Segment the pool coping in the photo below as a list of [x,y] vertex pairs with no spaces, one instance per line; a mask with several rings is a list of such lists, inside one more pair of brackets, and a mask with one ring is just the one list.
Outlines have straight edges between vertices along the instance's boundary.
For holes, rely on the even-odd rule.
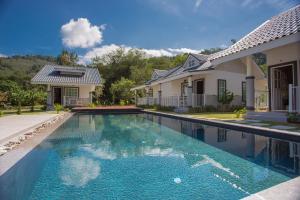
[[275,137],[279,139],[286,140],[288,140],[296,142],[300,142],[300,133],[286,130],[279,130],[266,127],[263,127],[253,126],[245,124],[241,124],[230,122],[223,121],[211,119],[197,118],[190,116],[178,114],[161,112],[157,111],[142,110],[141,112],[150,114],[154,114],[156,115],[169,117],[177,119],[187,120],[193,122],[203,123],[203,124],[221,127],[239,131],[253,133],[269,137]]
[[[283,130],[279,130],[262,127],[255,127],[243,124],[236,124],[231,122],[227,122],[209,119],[203,119],[195,118],[178,114],[168,113],[153,111],[143,110],[142,112],[156,115],[169,117],[177,119],[181,119],[190,121],[195,122],[203,123],[209,125],[222,126],[220,127],[226,128],[258,134],[272,137],[277,136],[281,139],[287,140],[291,140],[296,139],[296,141],[300,141],[300,133]],[[300,194],[299,190],[300,186],[300,176],[297,177],[279,184],[275,185],[271,187],[253,194],[242,199],[245,200],[265,200],[269,199],[288,200],[300,199]],[[286,136],[283,138],[280,137]]]
[[26,128],[11,135],[0,140],[0,145],[1,145],[18,136],[23,134],[23,133],[36,128],[40,126],[45,123],[45,122],[50,121],[54,119],[60,115],[58,115],[56,113],[56,115],[48,119],[41,122],[30,127]]
[[[15,148],[9,151],[0,157],[0,176],[4,174],[11,168],[21,160],[37,146],[46,138],[50,135],[63,124],[71,117],[75,114],[73,113],[65,113],[62,117],[61,119],[47,127],[38,131],[38,134],[26,140],[20,144]],[[26,130],[24,130],[21,134],[26,132]]]

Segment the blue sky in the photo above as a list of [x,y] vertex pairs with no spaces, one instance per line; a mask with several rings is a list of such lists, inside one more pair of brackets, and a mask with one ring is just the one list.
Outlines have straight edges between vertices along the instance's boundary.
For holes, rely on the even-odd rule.
[[141,48],[154,55],[166,55],[189,51],[197,51],[206,48],[225,46],[229,45],[232,38],[239,39],[269,18],[297,4],[300,0],[108,0],[22,0],[0,0],[0,54],[6,55],[27,54],[57,55],[64,48],[77,52],[83,58],[88,59],[94,55],[100,55],[104,52],[115,49],[117,45],[121,45],[125,48]]

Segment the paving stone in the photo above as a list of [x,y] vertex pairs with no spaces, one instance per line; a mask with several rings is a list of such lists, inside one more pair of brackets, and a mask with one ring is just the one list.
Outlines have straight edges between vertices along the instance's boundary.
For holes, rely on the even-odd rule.
[[275,129],[286,130],[294,129],[297,127],[282,125],[277,125],[269,127]]

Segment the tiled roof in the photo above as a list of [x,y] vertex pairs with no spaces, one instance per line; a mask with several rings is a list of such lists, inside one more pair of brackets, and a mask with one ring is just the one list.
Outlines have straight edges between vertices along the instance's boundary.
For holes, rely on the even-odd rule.
[[295,34],[300,31],[300,5],[296,6],[278,15],[273,17],[269,20],[264,23],[234,44],[228,48],[222,51],[216,53],[209,56],[209,60],[212,60],[226,56],[260,45],[289,35]]
[[[101,83],[101,78],[99,72],[97,68],[81,67],[75,67],[63,66],[46,64],[32,79],[31,82],[34,84],[72,84],[77,85],[83,84],[100,85]],[[82,75],[75,74],[77,75],[63,74],[63,75],[59,72],[63,71],[65,72],[67,71],[71,72],[71,73],[76,71],[81,72],[83,72]]]

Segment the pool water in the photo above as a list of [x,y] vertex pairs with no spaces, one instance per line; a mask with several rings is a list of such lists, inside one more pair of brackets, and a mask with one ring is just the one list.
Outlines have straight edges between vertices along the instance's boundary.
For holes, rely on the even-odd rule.
[[293,178],[299,175],[299,160],[300,144],[290,141],[285,141],[253,134],[220,128],[212,126],[148,114],[96,115],[76,114],[8,171],[0,177],[0,199],[8,200],[13,199],[49,199],[53,200],[58,199],[71,200],[82,199],[231,199],[239,199]]

